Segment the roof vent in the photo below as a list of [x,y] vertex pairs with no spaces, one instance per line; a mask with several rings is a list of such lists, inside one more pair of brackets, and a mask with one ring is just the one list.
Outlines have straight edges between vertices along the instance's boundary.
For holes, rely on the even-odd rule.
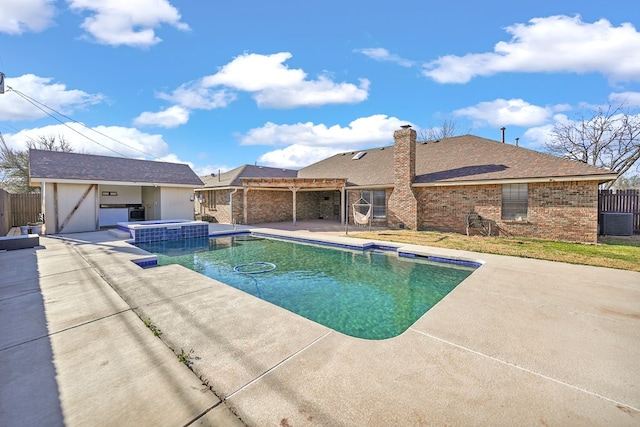
[[361,151],[357,153],[352,157],[352,160],[358,160],[363,157],[366,153],[367,152]]

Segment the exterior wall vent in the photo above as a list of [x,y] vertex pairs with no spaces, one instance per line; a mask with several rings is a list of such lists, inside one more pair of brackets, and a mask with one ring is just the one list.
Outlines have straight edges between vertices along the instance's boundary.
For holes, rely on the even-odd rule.
[[602,213],[602,235],[625,236],[629,236],[633,235],[633,213]]
[[367,152],[361,151],[357,153],[352,157],[352,160],[358,160],[363,157],[366,153]]

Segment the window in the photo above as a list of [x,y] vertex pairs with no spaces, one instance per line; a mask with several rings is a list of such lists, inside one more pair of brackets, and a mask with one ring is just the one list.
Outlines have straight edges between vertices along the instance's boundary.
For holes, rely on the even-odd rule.
[[502,220],[523,220],[527,218],[528,202],[528,184],[504,184],[502,190]]
[[369,203],[373,205],[373,218],[386,218],[386,192],[383,188],[382,190],[367,190],[361,192],[361,197]]

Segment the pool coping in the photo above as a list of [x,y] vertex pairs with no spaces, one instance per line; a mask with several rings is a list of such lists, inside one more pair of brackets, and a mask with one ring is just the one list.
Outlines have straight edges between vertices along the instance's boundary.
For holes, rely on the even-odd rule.
[[[586,425],[634,425],[640,417],[640,396],[635,387],[640,381],[640,369],[634,361],[640,359],[640,273],[411,245],[398,245],[412,252],[483,260],[484,264],[400,336],[375,342],[343,335],[254,297],[179,266],[143,269],[129,261],[146,255],[134,247],[103,232],[62,236],[75,253],[91,266],[99,278],[109,284],[142,320],[148,316],[162,332],[161,340],[174,349],[193,350],[192,370],[248,425],[357,425],[484,424],[501,425],[545,423],[559,425],[574,422]],[[322,235],[322,239],[351,244],[353,238]],[[296,231],[302,239],[317,235]],[[108,420],[108,413],[99,413],[96,419]],[[50,246],[50,237],[42,237],[42,245]],[[94,341],[109,337],[93,336]]]
[[[460,256],[449,254],[445,256],[436,254],[431,250],[425,250],[425,247],[415,245],[397,244],[391,242],[375,240],[336,238],[329,236],[324,236],[315,234],[311,236],[302,235],[298,232],[290,232],[281,230],[265,229],[245,229],[243,230],[214,232],[209,234],[208,238],[218,238],[242,235],[248,235],[285,240],[305,244],[312,244],[340,249],[361,251],[378,250],[396,253],[398,257],[413,258],[419,258],[431,261],[465,266],[473,268],[480,268],[484,263],[483,259],[476,257]],[[157,256],[149,253],[147,256],[131,260],[136,264],[142,267],[152,267],[157,265]],[[135,240],[126,240],[130,245],[135,245]]]

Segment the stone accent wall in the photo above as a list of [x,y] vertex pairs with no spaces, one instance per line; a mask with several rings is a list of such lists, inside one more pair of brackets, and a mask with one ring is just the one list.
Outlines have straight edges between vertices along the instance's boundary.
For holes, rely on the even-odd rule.
[[598,189],[597,182],[593,182],[543,183],[529,183],[528,188],[528,213],[526,221],[502,221],[501,216],[502,185],[439,187],[419,187],[416,191],[419,202],[420,229],[458,232],[465,233],[466,223],[466,214],[473,211],[492,222],[492,234],[504,235],[586,243],[597,243],[597,211]]
[[415,175],[415,167],[416,135],[416,131],[407,127],[394,132],[394,188],[388,201],[387,210],[387,216],[388,226],[395,228],[401,228],[418,229],[418,215],[417,202],[412,185]]

